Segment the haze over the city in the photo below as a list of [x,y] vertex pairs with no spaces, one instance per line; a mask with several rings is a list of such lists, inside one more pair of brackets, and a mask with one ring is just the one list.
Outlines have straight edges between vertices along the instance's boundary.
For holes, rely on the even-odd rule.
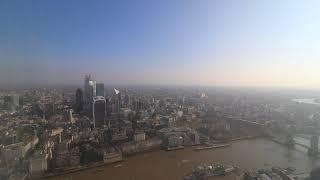
[[81,1],[77,0],[63,1],[25,1],[5,0],[0,2],[0,82],[1,86],[28,84],[82,84],[84,73],[91,73],[106,84],[150,84],[173,85],[274,86],[307,88],[320,87],[320,46],[319,1],[277,0],[260,1],[248,0],[219,0],[186,1],[182,0],[173,1],[169,0],[159,1],[140,0],[136,1]]

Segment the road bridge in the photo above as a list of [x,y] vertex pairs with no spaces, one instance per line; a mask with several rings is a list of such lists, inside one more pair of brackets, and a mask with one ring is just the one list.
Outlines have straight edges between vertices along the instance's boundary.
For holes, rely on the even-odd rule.
[[318,155],[319,153],[319,135],[314,135],[316,134],[311,135],[307,134],[295,134],[296,137],[299,137],[304,139],[309,140],[310,144],[309,146],[300,142],[298,142],[294,141],[293,136],[292,139],[294,142],[294,144],[298,145],[307,149],[308,149],[308,154],[313,156],[314,155]]

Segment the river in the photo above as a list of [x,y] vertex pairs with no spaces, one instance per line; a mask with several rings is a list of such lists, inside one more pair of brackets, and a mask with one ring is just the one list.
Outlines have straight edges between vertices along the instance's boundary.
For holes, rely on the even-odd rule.
[[220,162],[226,164],[236,163],[241,169],[246,170],[261,168],[269,168],[273,166],[286,167],[294,167],[297,169],[297,173],[310,171],[314,167],[320,165],[320,159],[315,159],[308,156],[304,150],[300,149],[289,149],[286,147],[266,139],[252,139],[234,142],[230,147],[215,150],[197,151],[191,150],[195,147],[190,147],[180,150],[168,152],[160,150],[157,150],[128,157],[126,161],[117,164],[123,165],[119,167],[114,167],[116,164],[91,169],[57,177],[51,179],[75,179],[79,180],[92,179],[97,180],[108,179],[131,180],[160,180],[165,179],[169,180],[180,179],[187,173],[191,171],[194,166],[203,162]]
[[317,100],[316,98],[306,98],[302,99],[292,99],[292,101],[300,103],[310,104],[315,105],[320,105],[320,104]]

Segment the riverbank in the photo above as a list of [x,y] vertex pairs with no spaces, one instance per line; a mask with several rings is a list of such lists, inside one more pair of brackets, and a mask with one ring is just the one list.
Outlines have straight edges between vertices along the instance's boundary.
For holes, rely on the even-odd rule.
[[102,180],[107,178],[112,179],[131,180],[136,179],[143,180],[147,180],[151,179],[156,180],[166,179],[171,180],[180,179],[194,168],[195,165],[206,162],[214,162],[226,164],[237,164],[243,171],[262,168],[269,168],[275,166],[286,168],[287,167],[294,167],[297,169],[297,173],[302,172],[310,172],[312,168],[317,164],[320,164],[320,161],[311,159],[303,152],[289,149],[284,146],[263,138],[259,138],[257,139],[244,140],[232,142],[232,146],[220,149],[197,152],[193,151],[194,147],[187,147],[184,149],[177,151],[170,151],[156,150],[149,152],[130,156],[126,161],[121,162],[121,166],[115,167],[111,165],[102,166],[98,168],[94,168],[60,176],[52,177],[48,179],[58,179],[65,178],[81,180],[93,178],[96,180]]
[[100,167],[115,164],[124,161],[123,159],[118,161],[106,163],[102,162],[97,162],[88,164],[88,165],[76,167],[69,168],[65,168],[61,170],[61,172],[56,171],[58,172],[46,173],[45,175],[41,176],[41,178],[45,178],[56,177],[66,175],[77,172],[91,169]]
[[[101,162],[89,163],[91,164],[75,167],[59,169],[55,170],[55,172],[46,173],[46,174],[40,177],[45,178],[46,178],[58,176],[61,176],[77,172],[99,167],[104,166],[111,164],[114,164],[118,162],[123,161],[126,159],[131,157],[132,156],[140,155],[144,153],[148,153],[152,151],[155,151],[160,150],[160,142],[156,142],[158,143],[152,143],[156,145],[155,146],[151,146],[143,151],[131,150],[131,149],[137,149],[134,144],[133,148],[130,145],[130,148],[126,148],[126,149],[130,149],[125,151],[126,156],[127,157],[118,161],[112,162],[105,163],[107,162]],[[260,136],[243,136],[245,137],[240,137],[231,139],[227,141],[231,143],[237,141],[246,140],[250,139],[261,138]],[[167,149],[168,151],[172,151],[184,149],[184,147],[177,147],[179,148]],[[217,148],[210,148],[207,150],[212,150]],[[231,144],[227,144],[230,145],[231,147]],[[142,145],[138,146],[141,147],[141,146]],[[132,153],[127,153],[130,152]]]

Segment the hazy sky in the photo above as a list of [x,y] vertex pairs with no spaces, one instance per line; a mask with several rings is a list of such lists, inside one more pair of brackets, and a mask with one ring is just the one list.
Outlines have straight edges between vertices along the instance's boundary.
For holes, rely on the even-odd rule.
[[33,84],[79,84],[83,82],[83,74],[92,73],[99,82],[123,84],[168,84],[191,85],[279,86],[320,87],[320,1],[302,0],[191,0],[117,0],[113,1],[103,0],[99,1],[89,0],[0,0],[0,85]]

